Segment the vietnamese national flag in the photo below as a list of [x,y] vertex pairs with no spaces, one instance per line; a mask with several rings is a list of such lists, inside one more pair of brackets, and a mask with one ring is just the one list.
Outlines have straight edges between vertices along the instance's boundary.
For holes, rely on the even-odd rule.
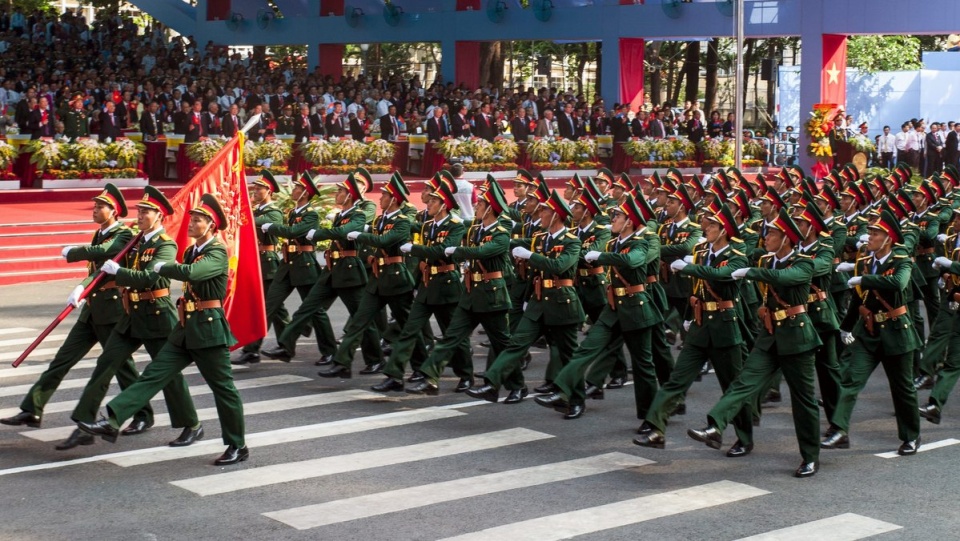
[[824,34],[822,38],[822,49],[823,57],[821,80],[821,103],[828,103],[845,106],[846,94],[847,41],[847,35]]
[[169,235],[175,239],[180,251],[177,260],[181,260],[184,249],[194,243],[187,235],[188,212],[199,204],[201,196],[206,193],[216,194],[228,218],[228,225],[218,233],[221,242],[225,245],[229,260],[229,271],[224,311],[232,332],[238,342],[232,350],[264,337],[267,332],[263,286],[253,214],[249,199],[243,167],[243,136],[239,132],[170,200],[175,212],[166,229]]

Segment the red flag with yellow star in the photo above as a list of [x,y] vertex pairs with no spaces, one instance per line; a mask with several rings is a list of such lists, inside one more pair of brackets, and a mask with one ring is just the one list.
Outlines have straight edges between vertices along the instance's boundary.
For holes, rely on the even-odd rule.
[[847,40],[847,35],[824,34],[822,42],[823,50],[823,58],[821,80],[821,103],[830,103],[845,106],[846,92]]
[[187,235],[189,218],[189,211],[200,204],[201,195],[208,193],[216,195],[224,210],[228,223],[218,233],[219,240],[226,246],[229,262],[227,294],[223,304],[225,316],[238,343],[232,349],[237,348],[264,337],[267,331],[264,296],[254,219],[247,189],[243,165],[243,135],[238,133],[170,200],[175,212],[166,225],[167,233],[176,240],[180,253],[177,259],[181,261],[185,248],[194,243]]

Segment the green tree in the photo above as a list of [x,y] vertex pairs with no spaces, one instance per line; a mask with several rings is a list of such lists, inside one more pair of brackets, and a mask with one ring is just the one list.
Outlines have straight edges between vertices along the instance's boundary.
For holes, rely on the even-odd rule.
[[35,11],[40,11],[49,14],[54,14],[57,12],[57,8],[52,0],[12,0],[11,5],[14,10],[18,10],[24,13],[29,14]]
[[921,55],[921,40],[913,36],[884,36],[870,35],[868,36],[854,36],[848,39],[847,50],[848,66],[857,68],[866,72],[912,70],[922,68]]

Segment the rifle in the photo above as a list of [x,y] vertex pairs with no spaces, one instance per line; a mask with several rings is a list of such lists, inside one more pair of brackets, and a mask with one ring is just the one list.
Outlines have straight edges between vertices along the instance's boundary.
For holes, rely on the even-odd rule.
[[[38,336],[12,364],[14,368],[18,367],[35,348],[76,308],[72,304],[68,304],[61,312]],[[100,271],[86,287],[81,294],[80,299],[84,299],[93,291],[97,288],[106,276],[106,272]],[[113,259],[113,261],[119,263],[122,258],[140,241],[143,236],[143,232],[139,232]]]

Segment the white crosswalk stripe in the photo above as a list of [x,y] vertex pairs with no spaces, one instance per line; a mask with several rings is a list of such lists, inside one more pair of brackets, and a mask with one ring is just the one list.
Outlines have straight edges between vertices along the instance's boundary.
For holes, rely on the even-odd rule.
[[[31,352],[31,353],[24,362],[27,363],[42,362],[46,363],[51,361],[60,348],[59,346],[56,347],[39,347]],[[0,361],[12,361],[18,358],[22,353],[25,348],[19,348],[15,351],[0,352]],[[92,354],[97,354],[102,350],[101,346],[97,344],[90,350]],[[21,365],[21,370],[27,366]]]
[[467,498],[568,480],[653,464],[650,460],[622,453],[609,453],[602,455],[478,476],[343,499],[326,503],[264,513],[268,517],[301,530],[354,520]]
[[[259,378],[251,378],[234,382],[238,390],[252,389],[298,382],[312,381],[310,378],[292,375],[279,375]],[[64,401],[47,403],[44,408],[44,414],[73,411],[79,400]],[[190,394],[196,397],[213,393],[208,386],[202,384],[190,387]],[[17,414],[21,411],[19,407],[0,409],[0,418],[8,417]],[[198,372],[197,367],[187,367],[193,369],[189,372],[185,369],[182,373],[186,375]],[[163,400],[163,394],[154,397],[151,401],[155,402]],[[109,396],[104,399],[105,404],[115,396]]]
[[17,327],[8,328],[0,329],[0,335],[20,334],[21,333],[33,332],[36,330],[31,328]]
[[493,432],[404,446],[281,464],[175,481],[171,484],[203,496],[218,494],[306,479],[310,479],[342,473],[485,450],[552,438],[551,435],[522,428],[515,428]]
[[[925,452],[953,445],[960,444],[960,440],[952,438],[947,439],[934,442],[923,442],[917,452]],[[900,456],[896,451],[875,454],[875,456],[883,458],[896,458]]]
[[[359,400],[376,400],[384,398],[381,394],[358,390],[348,390],[335,392],[289,397],[285,398],[244,403],[244,416],[248,417],[252,415],[271,413]],[[67,438],[76,427],[74,426],[52,428],[24,431],[19,434],[41,441],[54,441]],[[202,421],[218,419],[216,407],[197,409],[198,418]],[[169,414],[156,414],[155,419],[155,426],[164,427],[170,426]]]
[[[25,395],[35,383],[16,385],[0,387],[0,397],[8,397],[12,396],[19,397]],[[81,389],[86,386],[88,379],[82,377],[74,379],[66,379],[58,385],[58,391],[69,389]],[[189,366],[182,371],[183,376],[189,375],[198,374],[199,370],[194,366]],[[245,366],[233,366],[234,369],[238,368],[245,369]],[[149,357],[144,354],[141,360],[145,360]],[[139,356],[134,356],[136,361]]]
[[[0,379],[12,378],[22,376],[32,376],[42,374],[48,367],[47,363],[42,365],[22,365],[17,368],[12,368],[0,369]],[[92,357],[78,362],[71,370],[76,370],[92,368],[96,367],[96,357]],[[149,355],[145,353],[133,354],[133,360],[136,362],[146,361],[150,359]],[[248,368],[246,365],[237,365],[232,367],[233,371],[240,370],[244,370]],[[65,380],[65,383],[72,380]]]
[[442,541],[487,541],[491,539],[509,539],[513,541],[543,541],[560,540],[683,513],[717,506],[769,494],[766,490],[735,482],[725,480],[716,482],[564,513],[508,524],[448,538]]
[[740,539],[736,541],[805,541],[813,539],[828,539],[832,541],[854,541],[903,528],[900,526],[860,515],[849,513],[840,515],[768,532]]
[[[13,339],[0,340],[0,347],[6,347],[28,345],[34,341],[36,337],[17,338]],[[67,334],[51,334],[44,338],[43,343],[62,341],[67,337]],[[13,358],[16,358],[21,353],[17,353]]]

